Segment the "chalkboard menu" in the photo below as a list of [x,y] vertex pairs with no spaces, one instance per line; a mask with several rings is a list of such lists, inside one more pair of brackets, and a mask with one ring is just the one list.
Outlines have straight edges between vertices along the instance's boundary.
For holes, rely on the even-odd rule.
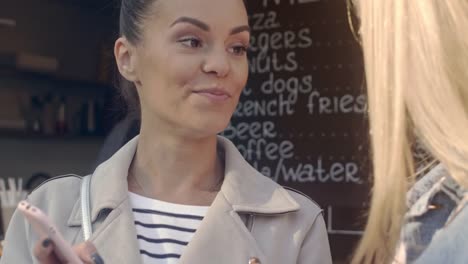
[[366,118],[366,97],[363,85],[363,69],[362,56],[359,45],[354,39],[349,27],[345,0],[256,0],[247,2],[252,33],[250,56],[250,77],[229,127],[222,133],[235,142],[240,151],[249,162],[263,174],[283,185],[291,187],[303,192],[315,200],[325,210],[324,215],[329,230],[331,247],[335,263],[346,262],[346,258],[352,251],[361,234],[363,218],[362,210],[367,204],[369,193],[368,126]]

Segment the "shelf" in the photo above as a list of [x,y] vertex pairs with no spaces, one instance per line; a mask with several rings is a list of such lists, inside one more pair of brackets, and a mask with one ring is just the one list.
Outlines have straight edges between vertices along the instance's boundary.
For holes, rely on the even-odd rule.
[[36,134],[29,132],[18,131],[6,130],[0,129],[0,139],[28,140],[49,141],[102,141],[105,139],[105,135],[97,135],[93,134],[87,135],[75,135],[71,134],[59,135],[52,135]]
[[113,88],[111,84],[98,82],[99,81],[79,80],[69,79],[50,73],[43,73],[24,71],[20,71],[4,67],[0,67],[0,89],[4,86],[4,88],[13,87],[23,87],[26,89],[32,90],[40,92],[42,90],[49,90],[60,91],[68,93],[73,92],[81,94],[103,94]]

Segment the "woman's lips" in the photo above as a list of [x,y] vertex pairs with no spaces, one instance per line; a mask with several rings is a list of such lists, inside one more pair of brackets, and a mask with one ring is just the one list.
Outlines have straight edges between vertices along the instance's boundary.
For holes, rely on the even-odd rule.
[[195,91],[193,92],[195,93],[202,96],[206,97],[214,101],[216,101],[220,102],[228,100],[231,96],[229,93],[221,89],[215,88],[211,89],[203,89]]

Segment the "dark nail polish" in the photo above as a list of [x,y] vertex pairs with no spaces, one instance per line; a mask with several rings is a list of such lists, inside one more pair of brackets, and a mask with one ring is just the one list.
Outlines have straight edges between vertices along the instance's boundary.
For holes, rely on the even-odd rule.
[[48,238],[44,240],[43,239],[42,245],[44,248],[48,248],[50,246],[51,242],[52,241]]
[[92,255],[91,256],[92,261],[96,264],[104,264],[104,261],[103,260],[98,253],[95,253]]

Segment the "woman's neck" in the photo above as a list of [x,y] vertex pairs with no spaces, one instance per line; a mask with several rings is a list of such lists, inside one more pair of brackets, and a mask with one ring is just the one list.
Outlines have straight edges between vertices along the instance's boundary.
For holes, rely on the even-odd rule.
[[130,191],[155,199],[182,204],[207,205],[211,203],[219,189],[224,175],[224,166],[217,154],[217,143],[216,136],[200,139],[196,139],[167,134],[158,133],[153,130],[149,134],[142,128],[139,139],[137,150],[135,156],[129,169],[129,187]]

